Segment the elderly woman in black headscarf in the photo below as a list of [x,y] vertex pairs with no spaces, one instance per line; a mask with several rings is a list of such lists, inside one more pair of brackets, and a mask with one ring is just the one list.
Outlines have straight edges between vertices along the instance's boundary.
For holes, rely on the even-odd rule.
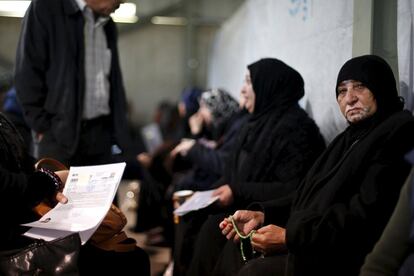
[[[255,228],[259,228],[252,238],[253,247],[267,256],[285,249],[289,250],[288,261],[289,275],[357,275],[366,255],[370,251],[383,230],[394,208],[402,185],[410,170],[410,166],[403,157],[414,145],[414,117],[407,111],[403,111],[403,103],[397,93],[396,84],[391,68],[381,57],[370,55],[353,58],[345,63],[339,72],[336,88],[336,97],[342,113],[349,123],[349,127],[335,138],[309,171],[298,190],[289,219],[285,224],[277,222],[280,204],[277,200],[261,204],[262,211],[238,211],[233,216],[237,226],[247,233]],[[278,271],[273,261],[279,257],[267,257],[252,261],[243,268],[242,275],[256,275]],[[223,232],[229,239],[234,236],[231,225],[223,221]],[[261,224],[271,224],[261,228]]]
[[[220,233],[217,223],[237,208],[244,208],[253,201],[265,201],[274,198],[284,198],[287,202],[308,169],[324,148],[324,142],[318,128],[314,122],[299,105],[298,101],[304,96],[304,81],[298,72],[278,59],[266,58],[249,65],[241,92],[245,106],[251,116],[245,127],[241,130],[233,150],[233,156],[219,185],[214,194],[219,197],[218,202],[221,207],[218,214],[209,217],[202,227],[195,246],[195,254],[190,266],[189,275],[208,275],[212,273],[206,268],[212,268],[226,240]],[[280,216],[287,216],[288,207]]]

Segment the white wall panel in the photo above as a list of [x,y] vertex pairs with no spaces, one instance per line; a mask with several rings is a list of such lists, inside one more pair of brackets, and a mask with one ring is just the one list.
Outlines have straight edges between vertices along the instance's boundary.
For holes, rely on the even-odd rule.
[[335,85],[338,72],[343,63],[352,56],[352,39],[353,1],[331,0],[247,0],[243,6],[226,22],[216,36],[212,51],[212,58],[209,64],[208,85],[212,87],[221,87],[228,90],[237,98],[247,65],[263,57],[274,57],[282,60],[300,72],[304,78],[306,95],[302,102],[319,126],[326,139],[329,141],[346,126],[335,100]]

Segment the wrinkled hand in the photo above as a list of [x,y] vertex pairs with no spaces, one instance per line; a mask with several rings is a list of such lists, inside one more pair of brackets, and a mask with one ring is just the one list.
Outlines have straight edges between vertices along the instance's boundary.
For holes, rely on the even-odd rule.
[[268,225],[259,229],[253,234],[252,239],[252,245],[255,250],[264,254],[264,255],[272,253],[281,253],[287,251],[286,242],[286,229],[275,225]]
[[231,189],[229,185],[227,184],[225,185],[223,185],[218,188],[213,192],[213,196],[218,196],[218,203],[222,206],[228,206],[232,204],[233,202],[233,194]]
[[[264,213],[259,211],[238,210],[232,216],[235,223],[240,232],[244,235],[248,234],[253,230],[259,228],[263,224],[264,220]],[[232,239],[236,242],[240,241],[239,240],[239,236],[235,234],[237,233],[233,228],[233,224],[229,218],[225,218],[219,225],[220,229],[222,230],[222,234],[226,236],[227,239]]]
[[[68,202],[68,198],[63,194],[61,193],[63,189],[63,187],[62,186],[62,190],[58,191],[55,196],[56,201],[60,203],[65,204]],[[63,184],[65,184],[68,176],[69,171],[67,170],[63,170],[61,171],[55,171],[55,173],[61,180]]]
[[183,155],[181,156],[186,156],[189,150],[194,146],[195,142],[195,140],[193,139],[182,139],[180,143],[172,150],[170,154],[174,157],[178,154]]
[[203,119],[202,115],[198,112],[194,113],[189,119],[189,125],[192,135],[196,135],[200,133],[202,129],[203,123]]

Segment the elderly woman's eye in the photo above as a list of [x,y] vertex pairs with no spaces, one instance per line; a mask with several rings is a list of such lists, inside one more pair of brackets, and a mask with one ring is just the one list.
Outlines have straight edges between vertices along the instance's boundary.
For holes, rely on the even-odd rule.
[[342,95],[346,93],[347,89],[345,88],[339,88],[338,91],[338,95]]

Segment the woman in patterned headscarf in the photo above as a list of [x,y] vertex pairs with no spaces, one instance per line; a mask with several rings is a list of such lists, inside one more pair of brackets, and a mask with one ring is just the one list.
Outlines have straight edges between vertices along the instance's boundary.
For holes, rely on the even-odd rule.
[[214,140],[207,140],[202,138],[197,140],[191,139],[185,139],[172,151],[172,155],[180,154],[190,161],[194,165],[193,169],[182,178],[176,186],[176,190],[190,189],[193,190],[206,190],[224,174],[224,165],[229,155],[235,139],[234,139],[240,127],[246,120],[246,112],[241,111],[236,100],[223,90],[215,89],[211,89],[202,93],[200,100],[200,107],[197,113],[193,115],[200,119],[199,126],[203,125],[208,128],[213,135]]

